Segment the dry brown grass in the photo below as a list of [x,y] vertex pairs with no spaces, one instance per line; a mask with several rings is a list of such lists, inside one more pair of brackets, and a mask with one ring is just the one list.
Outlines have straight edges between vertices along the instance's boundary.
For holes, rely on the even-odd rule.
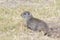
[[[27,10],[31,12],[33,16],[39,19],[41,19],[45,21],[45,23],[46,21],[48,25],[52,27],[59,27],[60,25],[59,26],[60,20],[59,22],[60,18],[59,20],[60,14],[59,10],[60,12],[59,6],[60,2],[59,4],[60,1],[58,0],[57,0],[55,5],[53,2],[53,1],[49,3],[48,2],[48,6],[44,5],[46,4],[40,5],[35,6],[37,5],[21,5],[16,8],[11,9],[13,8],[11,8],[0,6],[0,40],[60,40],[60,39],[54,38],[56,39],[45,36],[43,36],[43,32],[35,32],[31,30],[26,28],[25,26],[24,28],[24,22],[23,17],[22,19],[20,15],[23,11],[27,11]],[[31,0],[31,1],[35,2],[39,2],[37,0]],[[39,1],[42,2],[43,2],[43,0]]]

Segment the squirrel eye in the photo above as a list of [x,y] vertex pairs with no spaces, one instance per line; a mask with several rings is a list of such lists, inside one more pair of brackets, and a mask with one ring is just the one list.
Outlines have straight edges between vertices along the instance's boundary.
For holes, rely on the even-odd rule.
[[26,15],[26,13],[23,14]]
[[27,14],[30,15],[30,13]]
[[30,12],[26,11],[25,10],[24,15],[30,15]]

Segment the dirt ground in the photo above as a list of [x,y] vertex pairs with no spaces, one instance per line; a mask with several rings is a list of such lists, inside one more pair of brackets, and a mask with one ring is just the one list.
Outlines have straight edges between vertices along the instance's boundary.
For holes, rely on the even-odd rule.
[[20,14],[25,11],[30,11],[34,17],[45,21],[49,26],[50,27],[60,27],[60,0],[13,0],[15,1],[11,0],[0,0],[0,40],[60,40],[60,39],[56,38],[54,38],[48,37],[43,35],[43,32],[34,32],[33,30],[27,29],[28,28],[24,27],[24,21],[25,23],[24,19],[20,16]]

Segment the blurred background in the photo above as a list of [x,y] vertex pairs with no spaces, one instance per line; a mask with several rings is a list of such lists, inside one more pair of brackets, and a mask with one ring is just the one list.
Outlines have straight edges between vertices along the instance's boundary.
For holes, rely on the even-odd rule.
[[51,38],[46,36],[43,36],[43,32],[35,32],[31,30],[26,28],[25,26],[24,28],[24,23],[25,21],[24,20],[20,15],[22,12],[27,11],[31,12],[34,17],[45,21],[49,26],[50,27],[60,27],[60,0],[0,0],[0,40],[2,40],[60,40],[56,38],[56,39],[55,38]]

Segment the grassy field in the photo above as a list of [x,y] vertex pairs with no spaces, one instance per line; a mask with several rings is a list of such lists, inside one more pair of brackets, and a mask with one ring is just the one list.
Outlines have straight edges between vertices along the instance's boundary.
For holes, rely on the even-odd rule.
[[[24,28],[24,21],[22,17],[21,18],[20,14],[25,11],[30,11],[34,17],[38,18],[39,19],[43,20],[51,27],[59,27],[60,25],[59,26],[60,22],[59,19],[60,21],[60,0],[53,1],[53,0],[50,1],[50,0],[48,2],[44,3],[44,0],[38,0],[40,1],[36,0],[31,0],[31,1],[36,3],[40,3],[43,5],[28,5],[24,4],[26,5],[21,5],[15,8],[11,8],[4,6],[0,6],[0,40],[60,40],[60,39],[57,39],[56,37],[56,39],[45,36],[43,36],[43,32],[35,32],[31,30],[26,28],[25,26]],[[3,1],[4,1],[5,0],[3,0]],[[47,0],[45,0],[45,1],[46,1]]]

